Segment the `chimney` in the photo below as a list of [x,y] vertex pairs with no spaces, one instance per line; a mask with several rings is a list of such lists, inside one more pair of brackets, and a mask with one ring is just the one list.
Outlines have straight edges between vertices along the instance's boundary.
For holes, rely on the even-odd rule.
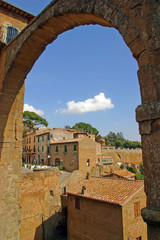
[[66,185],[64,188],[64,193],[62,194],[66,195]]
[[82,188],[82,195],[86,195],[85,194],[86,187],[84,185]]
[[90,174],[91,173],[87,172],[86,177],[86,179],[89,179],[90,178]]

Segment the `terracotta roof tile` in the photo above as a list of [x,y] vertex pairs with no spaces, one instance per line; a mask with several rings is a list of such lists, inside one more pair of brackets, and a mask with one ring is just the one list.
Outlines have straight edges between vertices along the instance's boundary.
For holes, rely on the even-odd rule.
[[113,175],[114,174],[125,178],[135,177],[137,175],[131,172],[126,169],[122,169],[124,170],[114,171]]
[[[123,205],[123,203],[144,186],[144,182],[142,181],[133,180],[133,181],[128,180],[104,178],[91,178],[88,180],[84,180],[82,181],[77,185],[73,188],[68,191],[68,194],[76,195],[87,198],[102,201],[119,205]],[[86,188],[85,193],[86,194],[82,195],[82,187],[85,186]]]

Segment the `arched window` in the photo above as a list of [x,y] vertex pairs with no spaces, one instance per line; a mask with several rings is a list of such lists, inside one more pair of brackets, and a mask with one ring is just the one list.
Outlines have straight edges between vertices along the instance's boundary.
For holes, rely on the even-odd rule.
[[55,160],[55,166],[60,166],[60,160],[61,159],[57,158]]

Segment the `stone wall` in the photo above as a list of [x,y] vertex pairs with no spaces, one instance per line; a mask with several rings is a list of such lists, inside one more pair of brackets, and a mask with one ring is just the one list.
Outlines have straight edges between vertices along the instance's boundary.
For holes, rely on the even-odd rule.
[[60,203],[59,180],[59,170],[57,168],[45,171],[41,171],[30,173],[22,173],[21,196],[21,218],[20,235],[20,239],[25,240],[43,240],[45,235],[46,240],[54,239],[55,235],[55,231],[54,224],[57,218],[57,213],[60,209]]
[[114,158],[114,162],[130,163],[135,162],[139,163],[143,161],[142,158],[142,151],[140,150],[118,149],[102,149],[102,157],[112,156]]
[[68,194],[68,236],[69,240],[87,240],[85,239],[100,240],[104,239],[111,240],[123,240],[123,233],[122,214],[122,210],[121,206],[110,204],[81,197],[80,200],[80,209],[75,209],[75,196]]
[[134,203],[139,202],[140,202],[140,209],[145,208],[146,206],[146,195],[144,191],[144,188],[143,188],[131,198],[123,207],[123,226],[124,240],[128,240],[130,236],[131,239],[136,239],[141,236],[142,239],[147,240],[147,225],[143,220],[142,216],[140,215],[137,217],[135,217],[134,210]]

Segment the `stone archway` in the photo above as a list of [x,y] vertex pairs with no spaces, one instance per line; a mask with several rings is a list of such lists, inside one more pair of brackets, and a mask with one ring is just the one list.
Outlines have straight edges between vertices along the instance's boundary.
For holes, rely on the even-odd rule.
[[155,233],[155,239],[159,239],[155,231],[159,232],[159,228],[154,227],[154,232],[152,224],[159,222],[160,196],[160,190],[159,177],[160,165],[159,161],[160,155],[160,86],[159,82],[160,76],[160,43],[159,39],[160,35],[159,21],[160,15],[160,7],[157,0],[139,0],[135,1],[131,0],[126,1],[110,0],[54,0],[1,52],[0,59],[0,118],[1,122],[0,131],[0,182],[1,190],[0,201],[3,203],[0,210],[3,214],[1,220],[0,232],[4,233],[4,239],[20,239],[18,234],[20,215],[20,190],[21,174],[22,118],[24,91],[24,81],[28,73],[47,45],[55,40],[59,34],[77,26],[87,24],[98,24],[109,27],[113,27],[118,30],[137,61],[139,66],[138,75],[141,93],[142,105],[137,108],[136,113],[136,117],[139,124],[142,141],[143,154],[145,173],[145,190],[147,195],[148,207],[143,212],[144,217],[148,223],[149,240],[154,238],[149,235]]

